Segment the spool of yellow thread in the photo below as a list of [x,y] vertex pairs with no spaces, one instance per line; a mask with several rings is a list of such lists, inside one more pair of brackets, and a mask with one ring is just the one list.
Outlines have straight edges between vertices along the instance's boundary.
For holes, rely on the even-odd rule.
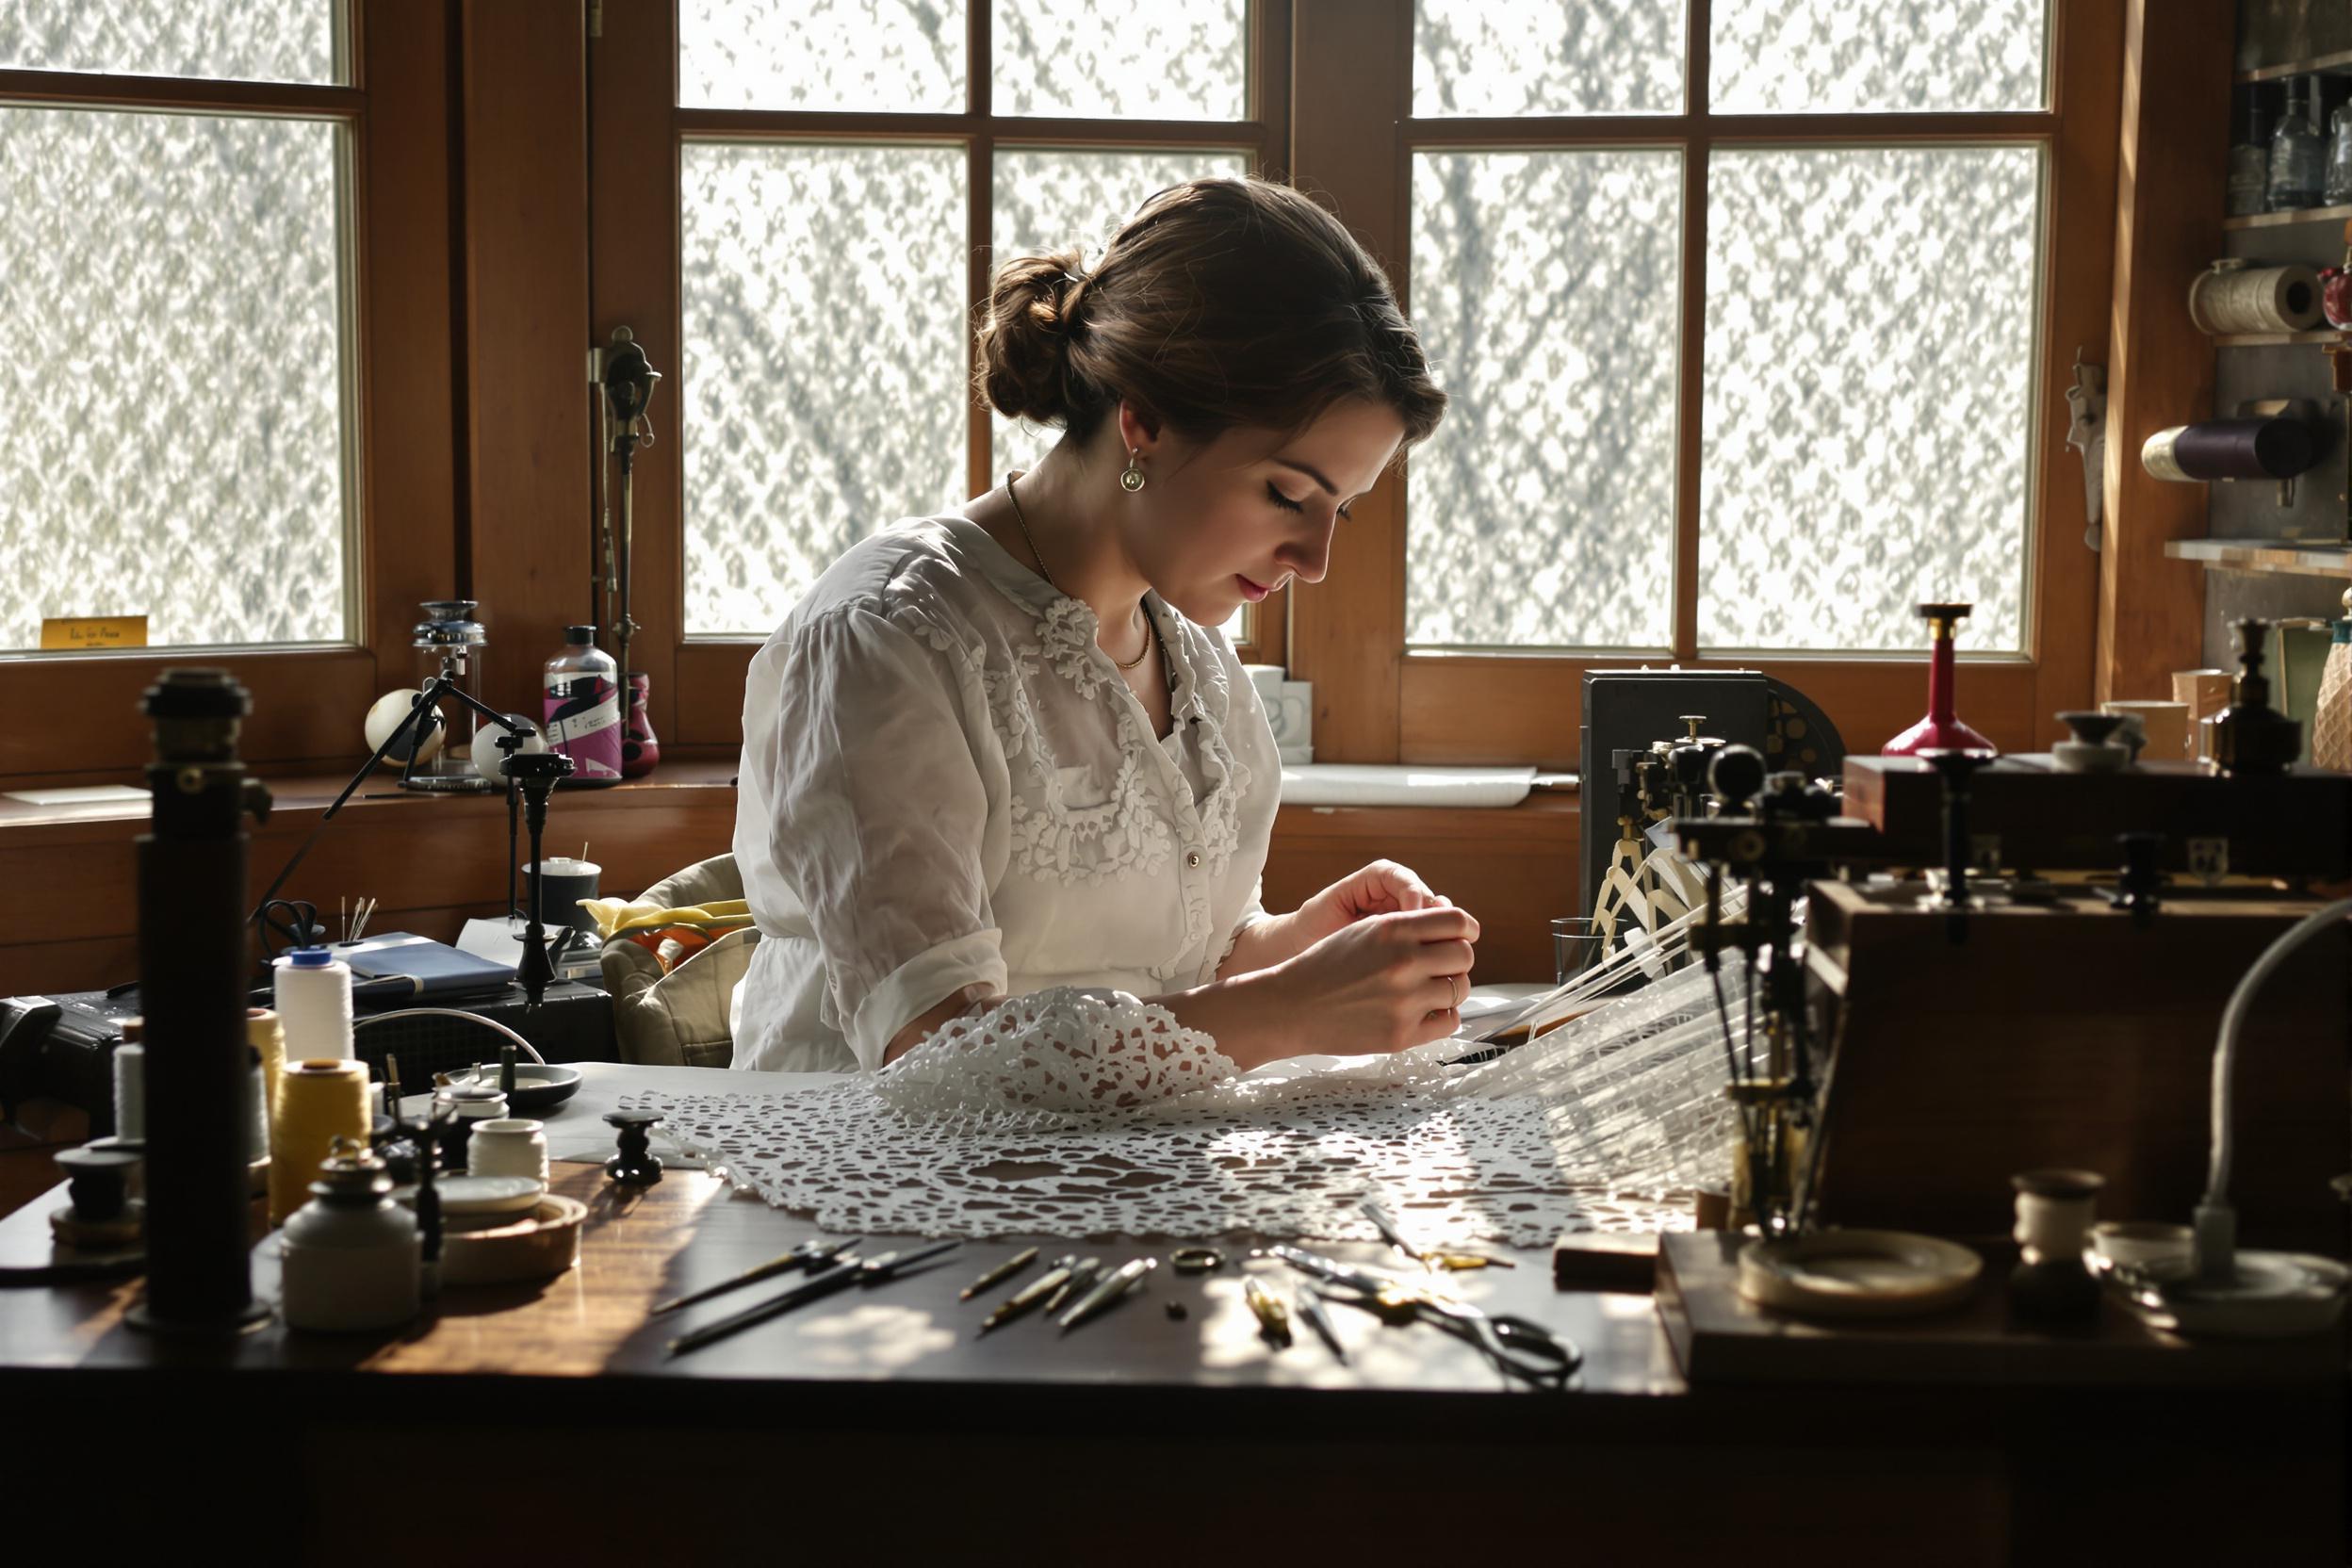
[[269,1008],[252,1007],[248,1009],[248,1042],[260,1053],[264,1102],[270,1120],[275,1121],[279,1081],[285,1070],[285,1036],[279,1016]]
[[270,1185],[270,1224],[276,1226],[309,1199],[309,1184],[317,1179],[335,1135],[350,1137],[365,1147],[370,1127],[368,1104],[368,1070],[365,1063],[349,1059],[314,1059],[286,1064],[281,1075],[271,1132],[273,1152]]

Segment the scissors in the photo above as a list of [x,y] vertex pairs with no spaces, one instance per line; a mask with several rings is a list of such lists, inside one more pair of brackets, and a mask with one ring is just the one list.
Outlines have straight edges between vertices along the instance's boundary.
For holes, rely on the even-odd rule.
[[275,959],[285,950],[326,944],[327,934],[315,905],[307,901],[271,899],[261,906],[262,939],[270,958]]
[[1500,1374],[1542,1386],[1561,1389],[1582,1362],[1581,1348],[1533,1320],[1512,1315],[1490,1315],[1465,1302],[1382,1271],[1353,1266],[1293,1246],[1274,1245],[1266,1252],[1315,1279],[1324,1298],[1362,1307],[1391,1322],[1429,1321],[1472,1345]]

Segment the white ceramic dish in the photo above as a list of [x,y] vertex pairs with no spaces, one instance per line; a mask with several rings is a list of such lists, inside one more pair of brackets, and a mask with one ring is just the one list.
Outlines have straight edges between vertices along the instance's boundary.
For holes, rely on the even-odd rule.
[[[529,1177],[454,1175],[439,1178],[435,1184],[443,1214],[454,1217],[493,1216],[528,1211],[539,1201],[546,1190],[543,1184]],[[391,1196],[398,1201],[413,1208],[418,1189],[414,1184],[395,1188]]]
[[2231,1280],[2215,1282],[2194,1279],[2157,1282],[2132,1293],[2130,1299],[2152,1325],[2192,1337],[2234,1338],[2287,1337],[2328,1331],[2341,1318],[2352,1273],[2343,1265],[2317,1255],[2240,1250]]
[[1760,1307],[1802,1316],[1846,1318],[1894,1317],[1927,1315],[1956,1305],[1972,1294],[1983,1269],[1983,1259],[1970,1250],[1933,1236],[1878,1230],[1832,1230],[1803,1236],[1749,1242],[1740,1251],[1739,1268],[1740,1296]]

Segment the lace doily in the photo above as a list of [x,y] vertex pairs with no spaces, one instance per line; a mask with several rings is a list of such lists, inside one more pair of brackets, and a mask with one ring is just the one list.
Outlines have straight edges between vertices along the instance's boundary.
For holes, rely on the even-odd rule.
[[[1612,1003],[1486,1065],[1447,1068],[1457,1040],[1323,1071],[1296,1063],[1241,1077],[1206,1037],[1182,1028],[1165,1011],[1119,993],[1055,991],[1014,1000],[929,1039],[887,1070],[811,1091],[768,1097],[633,1095],[625,1103],[666,1119],[659,1137],[736,1184],[838,1232],[985,1238],[1023,1233],[1205,1238],[1235,1232],[1329,1240],[1373,1237],[1358,1204],[1378,1196],[1412,1236],[1516,1247],[1546,1247],[1561,1231],[1677,1229],[1690,1222],[1678,1195],[1727,1173],[1736,1129],[1714,994],[1695,969]],[[1745,982],[1727,969],[1722,979],[1735,1006]]]

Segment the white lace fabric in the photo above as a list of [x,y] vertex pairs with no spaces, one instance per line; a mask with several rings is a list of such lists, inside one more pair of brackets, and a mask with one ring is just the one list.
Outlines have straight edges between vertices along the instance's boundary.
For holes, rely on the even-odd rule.
[[1238,1072],[1208,1035],[1184,1027],[1167,1009],[1122,992],[1058,988],[1008,1000],[946,1023],[874,1078],[874,1092],[884,1104],[908,1117],[942,1117],[999,1103],[1019,1109],[1079,1113],[1135,1109],[1152,1102],[1173,1101]]
[[[988,1237],[1019,1234],[1364,1239],[1375,1233],[1358,1207],[1367,1196],[1382,1199],[1413,1237],[1451,1242],[1541,1248],[1565,1231],[1686,1228],[1690,1188],[1725,1176],[1736,1130],[1715,1000],[1703,972],[1691,971],[1613,1002],[1496,1060],[1472,1068],[1445,1065],[1464,1048],[1455,1041],[1333,1069],[1297,1064],[1241,1076],[1209,1039],[1130,995],[1069,991],[1014,999],[933,1037],[887,1069],[811,1091],[764,1097],[633,1095],[627,1104],[665,1117],[658,1137],[744,1189],[844,1233]],[[1744,987],[1726,971],[1726,995],[1736,1006]]]

